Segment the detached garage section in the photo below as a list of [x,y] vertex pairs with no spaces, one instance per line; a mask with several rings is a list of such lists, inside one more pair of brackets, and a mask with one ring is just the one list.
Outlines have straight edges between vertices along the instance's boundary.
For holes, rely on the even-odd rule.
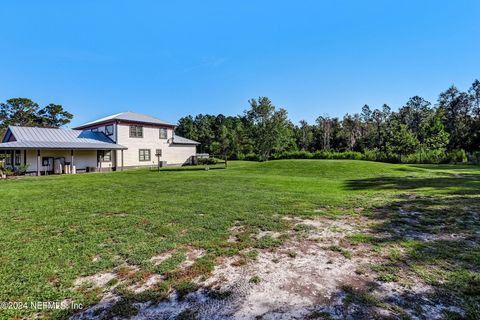
[[66,173],[119,170],[123,169],[123,151],[127,148],[114,142],[102,132],[97,132],[65,129],[9,126],[0,146],[0,161],[2,158],[5,166],[17,172],[21,170],[28,174],[42,175],[52,173]]

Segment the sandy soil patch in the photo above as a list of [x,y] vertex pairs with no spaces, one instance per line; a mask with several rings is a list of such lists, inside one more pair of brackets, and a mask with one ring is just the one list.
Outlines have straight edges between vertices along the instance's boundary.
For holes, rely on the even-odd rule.
[[[364,319],[392,317],[397,318],[403,317],[441,319],[445,310],[463,314],[463,310],[430,299],[433,288],[412,277],[401,282],[383,282],[378,280],[378,274],[370,266],[383,258],[367,244],[359,243],[352,245],[347,238],[354,234],[369,234],[367,218],[358,216],[339,219],[329,219],[321,218],[308,220],[290,219],[292,230],[287,233],[289,237],[279,248],[257,249],[258,255],[244,263],[238,263],[246,254],[218,259],[218,263],[210,277],[198,281],[200,289],[180,298],[174,291],[165,301],[133,304],[139,312],[130,318],[139,320],[154,319],[175,319],[179,317],[190,319],[301,319],[309,318]],[[186,260],[178,267],[185,270],[199,258],[205,255],[205,251],[189,247]],[[93,315],[103,308],[107,308],[112,304],[104,299],[101,304],[88,310],[81,315],[77,315],[72,319],[102,319]],[[153,275],[140,286],[139,293],[162,280],[161,276]],[[258,236],[280,237],[280,233],[260,232]],[[100,284],[112,275],[103,275],[94,279]],[[234,236],[243,230],[239,225],[230,230]],[[154,256],[154,261],[168,259],[168,252],[160,258]],[[402,216],[408,218],[416,213],[405,212]],[[119,297],[111,297],[111,302]]]

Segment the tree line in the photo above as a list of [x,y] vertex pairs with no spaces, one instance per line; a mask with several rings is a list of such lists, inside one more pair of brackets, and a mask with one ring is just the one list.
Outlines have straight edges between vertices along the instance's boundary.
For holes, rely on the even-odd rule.
[[327,115],[319,116],[312,125],[303,120],[295,125],[289,120],[285,109],[275,107],[267,97],[249,100],[249,107],[242,115],[232,116],[200,114],[181,118],[176,129],[177,134],[200,142],[199,152],[212,154],[232,159],[251,159],[266,160],[272,158],[291,157],[309,157],[307,153],[322,152],[356,152],[366,155],[373,160],[405,162],[438,162],[447,161],[449,154],[460,154],[459,158],[465,158],[466,154],[477,154],[480,149],[480,80],[475,80],[467,91],[462,91],[453,86],[440,93],[435,105],[419,96],[413,96],[395,112],[386,104],[377,109],[365,104],[358,113],[344,115],[343,118],[331,117]]
[[12,98],[3,103],[0,103],[0,137],[2,137],[8,126],[12,125],[17,126],[58,128],[69,123],[74,116],[70,113],[65,111],[62,105],[51,103],[42,108],[35,102],[27,98]]

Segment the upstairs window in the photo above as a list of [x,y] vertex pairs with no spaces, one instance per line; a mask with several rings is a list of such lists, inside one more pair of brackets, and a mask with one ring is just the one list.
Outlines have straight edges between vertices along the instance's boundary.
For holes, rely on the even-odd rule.
[[105,133],[108,137],[109,136],[113,135],[114,131],[113,124],[112,124],[105,126]]
[[133,138],[143,138],[143,127],[141,126],[131,125],[130,128],[130,137]]
[[150,149],[139,149],[139,161],[150,161],[151,159],[151,153]]
[[160,135],[159,133],[160,139],[167,139],[167,129],[165,128],[160,128]]
[[92,128],[91,131],[94,132],[98,132],[98,128]]

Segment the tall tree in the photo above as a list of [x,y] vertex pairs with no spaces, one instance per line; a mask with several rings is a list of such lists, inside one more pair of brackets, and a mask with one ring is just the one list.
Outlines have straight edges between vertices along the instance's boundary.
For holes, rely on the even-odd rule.
[[74,116],[70,113],[65,111],[61,105],[54,104],[50,104],[39,110],[39,105],[30,99],[24,98],[14,98],[8,100],[4,103],[0,103],[0,135],[2,135],[7,127],[11,125],[22,126],[50,127],[57,128],[69,123]]
[[343,134],[345,140],[346,146],[348,150],[353,150],[357,146],[357,142],[361,135],[362,126],[360,116],[356,114],[352,116],[347,113],[344,117],[342,122]]
[[419,96],[414,96],[409,99],[405,106],[401,107],[398,112],[399,118],[402,123],[408,126],[411,131],[415,133],[418,133],[420,129],[422,121],[428,117],[433,111],[430,107],[431,103]]
[[443,113],[443,109],[438,109],[437,111],[429,115],[428,118],[422,121],[422,126],[420,130],[419,140],[423,148],[430,150],[439,150],[444,151],[448,145],[449,139],[449,134],[445,130],[444,124],[442,123]]
[[473,109],[472,111],[473,115],[472,126],[471,131],[472,149],[476,150],[480,150],[480,82],[477,78],[473,83],[469,91],[473,105]]
[[257,153],[262,160],[267,161],[273,151],[282,151],[288,143],[288,141],[291,137],[290,124],[287,117],[287,113],[285,109],[276,110],[275,107],[267,97],[261,97],[257,100],[253,99],[249,100],[250,109],[245,112],[246,117],[252,124],[253,129],[251,135]]
[[316,119],[317,129],[317,133],[320,138],[319,141],[320,146],[319,146],[321,150],[326,150],[326,151],[330,150],[333,131],[333,122],[331,118],[327,115],[323,115],[325,116],[321,116]]
[[311,126],[309,125],[307,121],[303,120],[301,120],[298,127],[296,127],[297,137],[297,143],[301,149],[301,150],[305,151],[309,149],[312,143],[313,139],[313,134]]
[[444,120],[444,124],[447,131],[450,135],[449,149],[469,149],[471,141],[470,131],[471,121],[470,113],[471,111],[471,96],[464,92],[459,91],[455,86],[451,86],[450,88],[440,94],[438,101],[439,108],[443,109],[445,117]]
[[23,126],[37,126],[39,121],[38,112],[39,107],[38,104],[29,99],[25,98],[14,98],[8,100],[4,103],[0,103],[0,126],[3,130],[10,125]]
[[73,115],[62,108],[64,106],[52,103],[41,109],[38,113],[40,125],[43,127],[57,128],[67,124],[73,119]]
[[407,125],[403,124],[398,121],[394,120],[391,124],[391,133],[388,137],[386,143],[386,150],[391,153],[400,155],[401,156],[409,154],[414,152],[419,145],[419,141],[413,132],[409,129]]
[[473,110],[475,117],[479,118],[480,116],[480,82],[477,78],[472,84],[471,88],[469,89],[469,93],[473,102]]

